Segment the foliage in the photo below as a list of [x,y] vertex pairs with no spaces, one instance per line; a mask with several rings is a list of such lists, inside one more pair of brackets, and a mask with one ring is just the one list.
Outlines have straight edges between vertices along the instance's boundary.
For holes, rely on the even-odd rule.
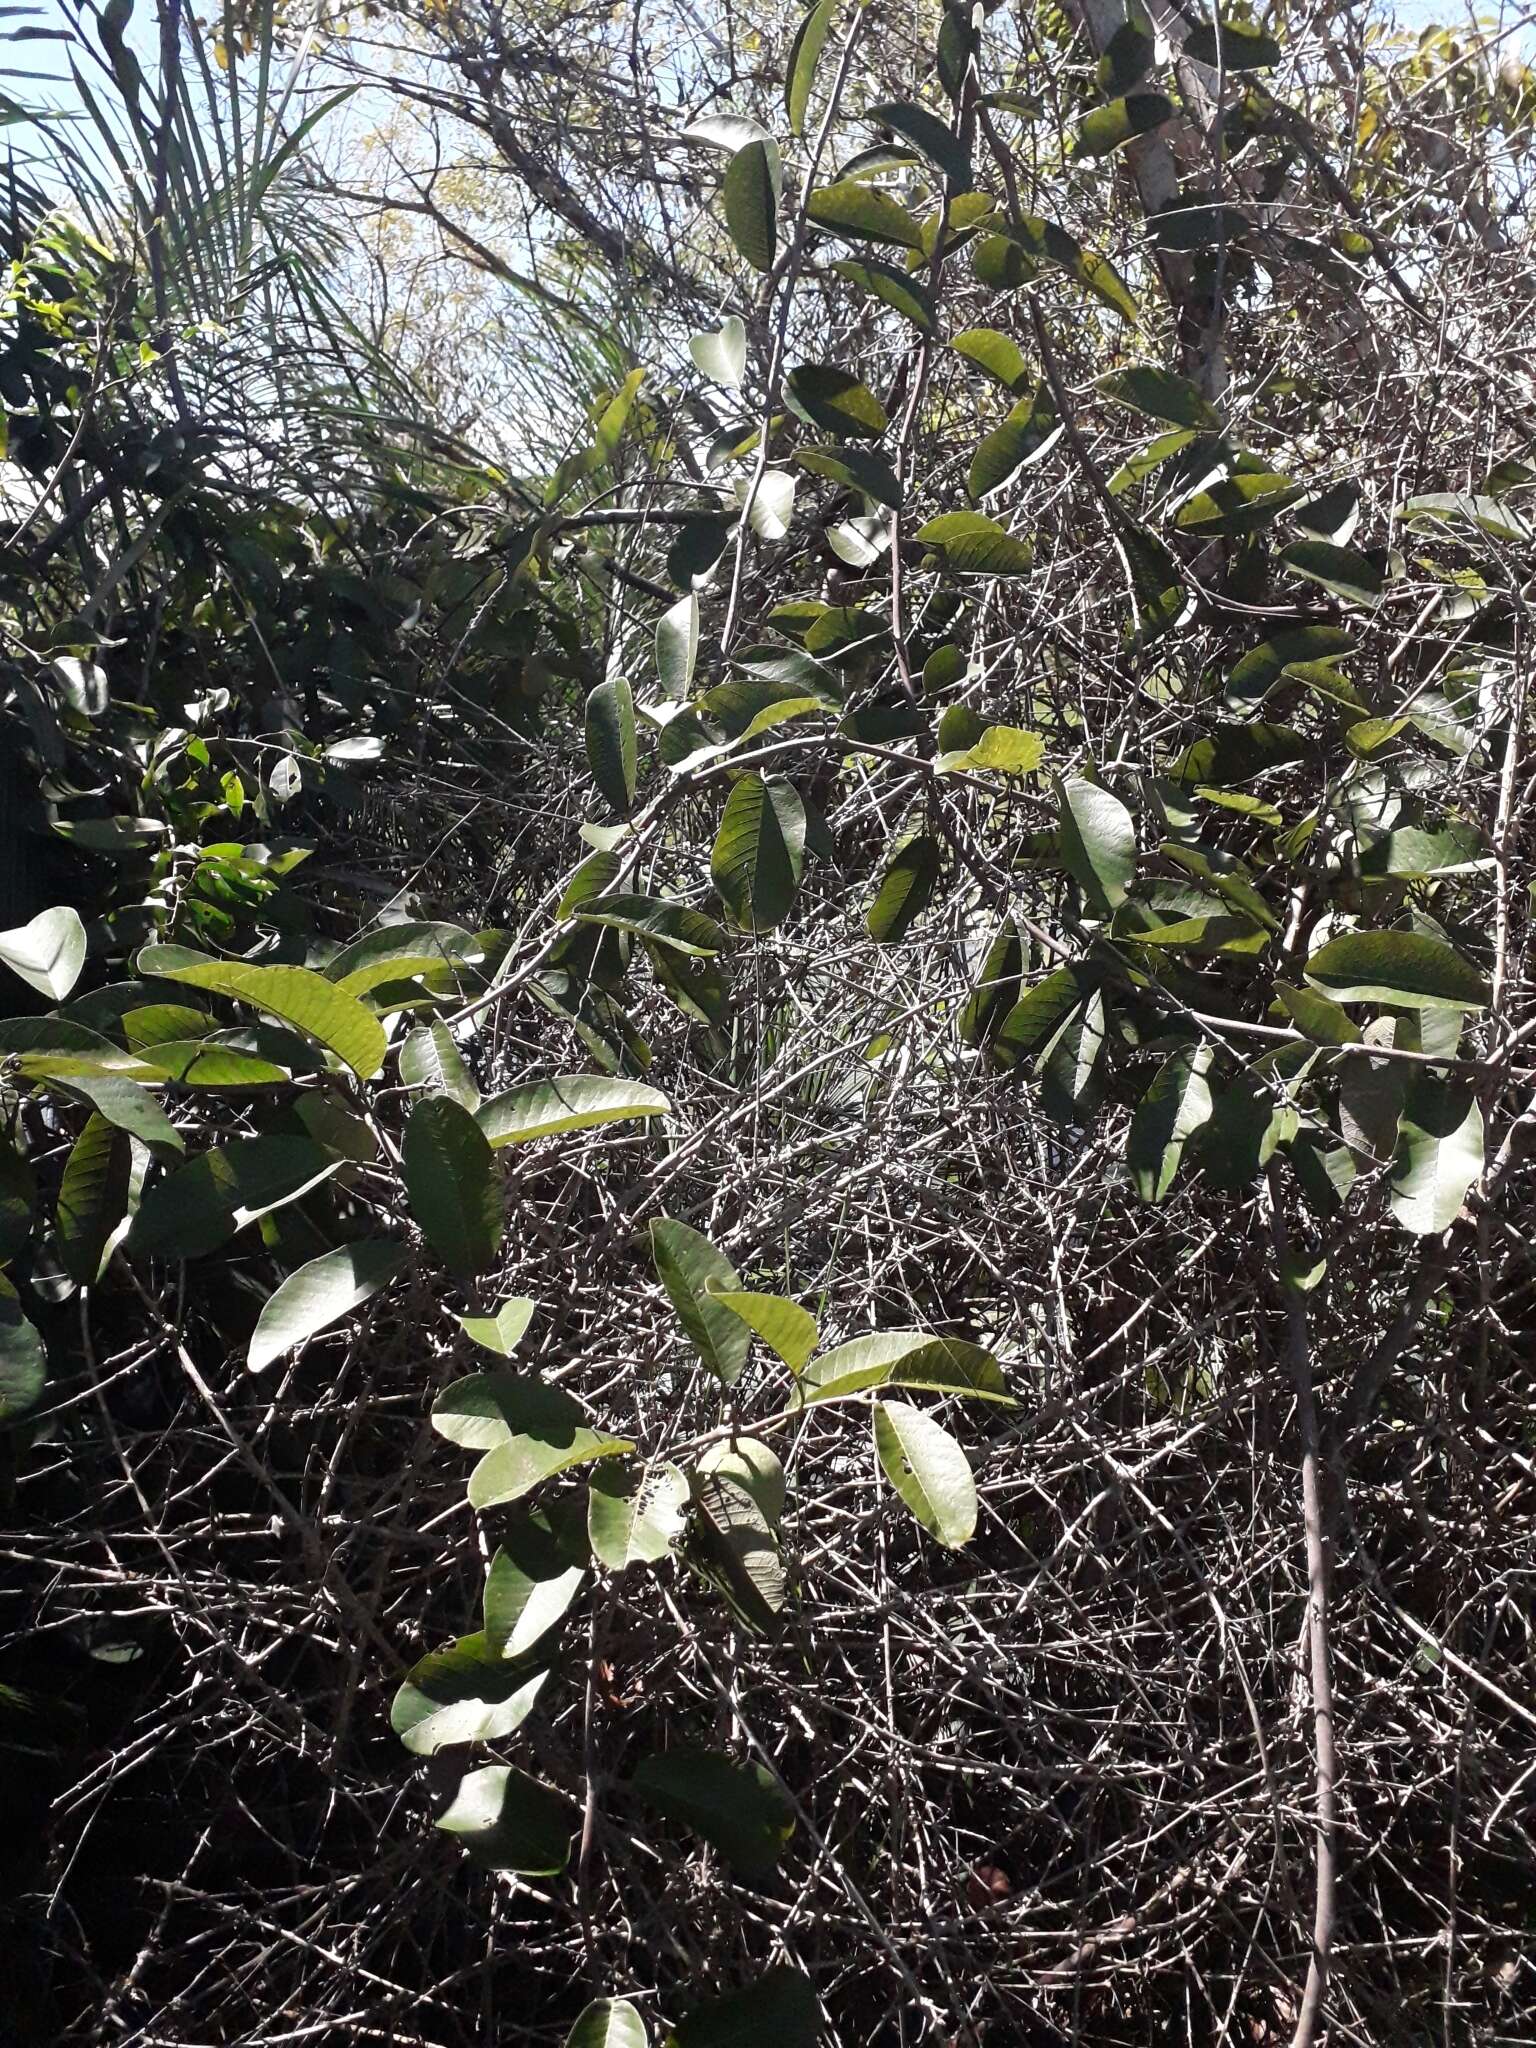
[[[434,2041],[476,2037],[466,1977],[509,1921],[538,1983],[532,2026],[570,2044],[996,2038],[1011,2024],[1121,2041],[1180,2025],[1188,1962],[1205,2032],[1310,2042],[1325,2010],[1366,2040],[1451,1993],[1441,1936],[1489,2025],[1530,1995],[1503,1966],[1529,1731],[1508,1557],[1529,1525],[1528,1399],[1530,981],[1528,408],[1489,342],[1496,284],[1526,291],[1528,82],[1438,32],[1343,54],[1324,16],[1143,20],[1117,5],[885,19],[829,0],[716,40],[637,12],[623,63],[611,21],[552,6],[514,47],[501,9],[370,9],[357,33],[231,8],[216,36],[167,3],[148,69],[113,9],[75,25],[90,148],[53,122],[11,186],[2,724],[54,863],[0,936],[19,1015],[0,1023],[0,1443],[38,1603],[14,1638],[29,1676],[61,1575],[83,1656],[145,1658],[137,1616],[174,1617],[137,1711],[153,1725],[209,1646],[240,1789],[204,1795],[268,1886],[270,1816],[248,1832],[244,1704],[344,1816],[338,1897],[366,1862],[473,1927],[355,1949],[334,1995],[429,2011]],[[337,170],[359,87],[498,165],[524,197],[519,259],[492,256],[407,150],[420,217],[537,312],[512,331],[556,398],[584,373],[582,401],[511,433],[449,424],[356,319]],[[112,1980],[195,2032],[353,2025],[329,1991],[135,1990],[174,1979],[158,1924]],[[1500,1720],[1479,1767],[1422,1816],[1366,1706],[1336,1716],[1330,1678],[1384,1692],[1417,1659],[1402,1719],[1473,1744],[1473,1701]],[[252,1548],[249,1611],[227,1618],[226,1529]],[[1415,1874],[1453,1841],[1448,1934]],[[1392,1874],[1339,1891],[1345,1840]],[[1414,1949],[1384,1988],[1356,1956]],[[163,1909],[191,1913],[200,1842]]]

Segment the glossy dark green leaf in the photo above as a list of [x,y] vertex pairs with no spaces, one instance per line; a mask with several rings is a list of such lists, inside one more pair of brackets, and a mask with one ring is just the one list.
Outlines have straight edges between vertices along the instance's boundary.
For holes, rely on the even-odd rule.
[[601,796],[622,816],[627,815],[634,802],[637,773],[636,726],[633,694],[627,681],[620,677],[596,686],[587,699],[585,718],[585,738],[588,763]]
[[130,1230],[126,1245],[134,1255],[192,1259],[216,1250],[242,1227],[300,1196],[337,1172],[346,1161],[310,1138],[270,1135],[213,1147],[161,1178],[146,1190]]
[[[581,2013],[566,2040],[565,2048],[648,2048],[648,2037],[642,2017],[632,2003],[623,1999],[601,1999],[591,2003]],[[813,13],[830,13],[831,0],[821,0]]]
[[866,121],[883,126],[910,143],[943,173],[951,192],[966,192],[971,189],[973,180],[970,156],[959,136],[940,118],[928,109],[914,103],[887,101],[868,108],[861,117]]
[[1294,542],[1280,551],[1280,561],[1294,573],[1325,588],[1346,602],[1366,606],[1374,605],[1385,587],[1385,580],[1380,569],[1367,557],[1354,549],[1316,540]]
[[1243,471],[1217,481],[1185,501],[1176,515],[1174,524],[1182,532],[1193,535],[1242,534],[1262,529],[1304,494],[1304,489],[1280,474],[1264,471]]
[[1047,386],[1043,380],[1031,394],[1019,400],[1003,423],[983,437],[973,457],[967,479],[968,494],[976,501],[1010,481],[1019,471],[1048,453],[1064,431]]
[[785,396],[790,409],[807,424],[845,439],[877,439],[888,426],[886,414],[872,393],[852,374],[830,364],[801,363],[790,370],[785,381]]
[[1220,414],[1188,379],[1152,365],[1138,365],[1098,378],[1097,386],[1105,395],[1148,416],[1179,427],[1204,431],[1220,429]]
[[1077,158],[1098,159],[1165,124],[1174,114],[1172,103],[1163,95],[1152,93],[1133,93],[1094,110],[1080,123],[1073,151]]
[[377,1017],[356,998],[331,984],[323,975],[299,967],[254,965],[233,961],[197,960],[182,948],[151,946],[140,951],[135,964],[140,973],[160,976],[237,1000],[280,1019],[332,1051],[364,1081],[377,1074],[383,1063],[387,1043]]
[[795,787],[783,777],[742,776],[732,788],[711,853],[711,877],[734,922],[744,931],[761,932],[773,929],[787,913],[799,883],[804,858],[805,810]]
[[335,1324],[377,1294],[402,1270],[406,1262],[405,1246],[385,1240],[369,1239],[349,1244],[306,1263],[280,1283],[264,1304],[247,1349],[247,1367],[252,1371],[264,1370],[284,1354]]
[[625,1079],[598,1075],[567,1075],[530,1083],[486,1100],[476,1112],[476,1120],[492,1147],[535,1141],[612,1122],[670,1114],[670,1100],[660,1091]]
[[1273,68],[1281,62],[1283,53],[1280,44],[1252,23],[1219,18],[1217,25],[1199,23],[1190,30],[1183,44],[1183,54],[1213,68],[1219,67],[1228,74]]
[[684,1329],[705,1365],[726,1386],[733,1384],[746,1365],[750,1351],[750,1332],[746,1324],[714,1296],[741,1291],[740,1278],[731,1262],[699,1232],[672,1218],[657,1218],[650,1225],[651,1252],[655,1267]]
[[778,1965],[739,1992],[703,2005],[678,2025],[668,2048],[814,2048],[823,2038],[818,2000],[810,1979],[795,1968]]
[[530,1668],[528,1660],[503,1658],[485,1635],[478,1633],[457,1639],[453,1644],[419,1659],[395,1694],[390,1711],[390,1726],[408,1750],[429,1757],[444,1749],[473,1742],[497,1740],[513,1731],[529,1716],[550,1674],[549,1669]]
[[836,0],[815,0],[798,25],[788,55],[785,78],[785,110],[791,132],[797,136],[802,135],[816,71],[836,8]]
[[93,1285],[98,1277],[106,1247],[126,1215],[132,1176],[132,1146],[128,1133],[98,1112],[91,1114],[72,1148],[63,1172],[57,1200],[56,1221],[59,1255],[66,1271],[79,1286]]
[[1006,1403],[1011,1400],[1000,1366],[989,1351],[968,1341],[911,1329],[884,1331],[849,1340],[813,1358],[802,1371],[797,1385],[808,1404],[885,1386],[931,1391]]
[[937,312],[930,289],[909,273],[871,259],[844,259],[831,264],[831,270],[846,281],[890,307],[925,334],[936,334],[938,330]]
[[881,943],[894,943],[902,939],[928,906],[941,873],[943,855],[938,841],[923,832],[899,839],[884,870],[876,896],[866,916],[866,927],[871,937]]
[[883,506],[898,510],[902,502],[902,488],[894,472],[882,458],[870,451],[854,447],[844,447],[832,449],[801,447],[795,451],[795,460],[809,470],[859,492]]
[[616,895],[599,898],[576,912],[580,921],[612,927],[689,956],[704,957],[718,952],[724,944],[724,934],[716,922],[704,914],[661,898]]
[[569,1862],[571,1839],[580,1818],[579,1808],[562,1794],[522,1772],[503,1765],[488,1765],[467,1773],[435,1825],[454,1836],[475,1861],[488,1868],[535,1876],[557,1876]]
[[1489,985],[1481,972],[1445,941],[1413,931],[1353,931],[1334,937],[1306,960],[1306,978],[1338,1002],[1376,1002],[1412,1009],[1445,1008],[1463,1010],[1482,1008],[1490,999]]
[[1136,871],[1137,851],[1135,820],[1125,805],[1110,792],[1085,778],[1073,777],[1062,783],[1059,795],[1059,838],[1063,862],[1082,888],[1090,913],[1106,917],[1125,900]]
[[953,338],[950,346],[982,369],[1005,389],[1017,396],[1032,390],[1035,381],[1029,365],[1015,341],[997,329],[977,328],[964,331]]
[[740,1764],[718,1752],[681,1746],[643,1758],[631,1781],[632,1789],[647,1804],[702,1836],[748,1881],[765,1879],[776,1867],[795,1829],[794,1808],[775,1778],[758,1763]]
[[432,1409],[432,1426],[451,1443],[485,1453],[469,1480],[468,1496],[472,1505],[482,1509],[518,1500],[543,1481],[571,1468],[632,1451],[632,1443],[591,1427],[580,1404],[561,1388],[503,1368],[458,1380],[437,1397]]
[[958,573],[1014,576],[1028,575],[1035,564],[1032,550],[995,521],[978,512],[951,512],[934,517],[917,530],[917,539],[937,552],[945,567]]
[[37,1202],[36,1176],[30,1161],[5,1139],[0,1138],[0,1265],[7,1264],[21,1254],[31,1237]]
[[1439,1235],[1451,1227],[1484,1167],[1484,1130],[1482,1113],[1473,1089],[1431,1073],[1417,1073],[1406,1092],[1393,1163],[1390,1194],[1391,1213],[1402,1228],[1416,1235]]
[[416,1102],[407,1121],[402,1146],[402,1164],[406,1195],[412,1214],[429,1243],[457,1275],[473,1275],[486,1269],[496,1259],[505,1223],[503,1192],[490,1144],[471,1113],[448,1096],[430,1096]]
[[1148,1204],[1160,1201],[1171,1186],[1188,1140],[1210,1119],[1213,1104],[1207,1077],[1213,1057],[1210,1046],[1205,1044],[1192,1048],[1180,1048],[1163,1064],[1133,1115],[1127,1147],[1127,1163],[1139,1197]]
[[47,1361],[41,1334],[24,1312],[11,1284],[0,1274],[0,1428],[24,1418],[40,1401],[47,1378]]
[[732,156],[722,185],[722,201],[727,227],[741,255],[756,269],[765,273],[773,268],[776,245],[777,212],[782,180],[777,146],[770,140],[750,141]]
[[813,189],[805,206],[809,221],[844,240],[863,240],[920,251],[922,247],[922,234],[916,222],[894,198],[859,180],[850,179]]

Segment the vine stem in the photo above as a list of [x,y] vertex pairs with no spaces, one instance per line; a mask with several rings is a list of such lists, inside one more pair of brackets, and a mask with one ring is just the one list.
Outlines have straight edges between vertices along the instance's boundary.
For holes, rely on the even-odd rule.
[[1315,1896],[1311,1959],[1290,2048],[1311,2048],[1316,2038],[1327,1988],[1336,1909],[1337,1761],[1328,1628],[1328,1543],[1322,1493],[1320,1436],[1311,1367],[1310,1342],[1305,1298],[1291,1277],[1291,1245],[1284,1218],[1278,1172],[1272,1163],[1267,1178],[1272,1243],[1285,1314],[1285,1359],[1293,1385],[1301,1442],[1302,1503],[1308,1585],[1307,1640],[1316,1765],[1315,1828]]

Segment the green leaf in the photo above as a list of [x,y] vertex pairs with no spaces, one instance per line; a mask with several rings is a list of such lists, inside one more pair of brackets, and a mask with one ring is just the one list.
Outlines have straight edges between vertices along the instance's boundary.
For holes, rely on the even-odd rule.
[[1095,81],[1099,92],[1107,98],[1130,92],[1144,79],[1154,62],[1156,50],[1155,37],[1146,32],[1144,16],[1141,21],[1129,18],[1121,22],[1107,41],[1096,68]]
[[1400,508],[1400,516],[1407,525],[1429,523],[1472,527],[1494,538],[1513,543],[1525,542],[1531,538],[1531,526],[1501,499],[1462,493],[1435,493],[1416,496],[1405,501]]
[[511,1520],[506,1542],[492,1557],[482,1595],[483,1632],[491,1654],[506,1660],[526,1660],[566,1616],[586,1576],[584,1562],[575,1562],[570,1550],[535,1514]]
[[1217,786],[1244,782],[1262,773],[1302,759],[1305,749],[1297,734],[1287,726],[1259,722],[1220,724],[1213,734],[1191,745],[1172,765],[1168,773],[1172,781]]
[[572,1802],[543,1783],[507,1766],[489,1765],[464,1775],[455,1796],[434,1825],[458,1838],[465,1850],[484,1867],[532,1876],[557,1876],[569,1862],[570,1842],[580,1814]]
[[41,912],[26,925],[0,933],[0,961],[38,992],[53,1001],[64,1001],[77,981],[86,957],[86,932],[77,910],[63,905]]
[[137,971],[207,990],[247,1004],[286,1023],[333,1052],[362,1079],[370,1079],[381,1070],[386,1050],[385,1035],[377,1017],[356,998],[331,984],[323,975],[299,967],[262,967],[239,962],[189,960],[184,948],[152,946],[142,949],[135,962]]
[[406,1264],[405,1247],[384,1240],[372,1239],[355,1242],[313,1259],[285,1278],[264,1304],[248,1346],[247,1365],[252,1372],[264,1370],[285,1353],[342,1319],[386,1286]]
[[1359,1042],[1361,1035],[1357,1026],[1340,1005],[1312,990],[1277,984],[1275,993],[1281,1008],[1303,1034],[1316,1043],[1335,1046]]
[[1280,551],[1279,561],[1294,573],[1325,588],[1346,602],[1364,606],[1375,605],[1386,585],[1380,569],[1364,555],[1354,549],[1322,541],[1309,540],[1292,543]]
[[621,1572],[633,1563],[658,1561],[669,1553],[685,1529],[688,1482],[676,1466],[663,1462],[634,1471],[611,1464],[600,1465],[588,1487],[588,1533],[593,1553],[610,1571]]
[[1173,105],[1164,95],[1152,93],[1136,93],[1114,100],[1090,113],[1080,125],[1073,151],[1074,157],[1096,159],[1109,154],[1124,144],[1150,132],[1167,122],[1174,113]]
[[802,136],[816,69],[824,47],[836,5],[836,0],[816,0],[800,21],[791,45],[786,66],[785,89],[786,113],[791,133]]
[[919,226],[893,198],[858,180],[850,179],[811,190],[805,207],[809,221],[845,240],[866,240],[922,252],[923,240]]
[[361,997],[379,985],[423,974],[457,971],[477,948],[473,936],[461,927],[444,923],[406,923],[381,927],[342,949],[323,969],[324,978],[352,996]]
[[1392,1213],[1402,1228],[1416,1235],[1439,1235],[1451,1227],[1484,1166],[1484,1128],[1481,1110],[1472,1089],[1452,1083],[1432,1073],[1419,1072],[1406,1092],[1393,1165],[1390,1200]]
[[632,1451],[633,1443],[590,1428],[580,1405],[564,1389],[503,1369],[459,1379],[436,1398],[431,1415],[433,1427],[455,1445],[485,1452],[469,1481],[468,1498],[480,1510],[518,1499],[544,1480],[570,1468]]
[[909,273],[871,259],[843,259],[830,264],[830,270],[870,296],[880,300],[926,334],[936,334],[938,330],[937,312],[930,290]]
[[710,1296],[737,1316],[775,1352],[792,1373],[798,1374],[818,1342],[818,1329],[814,1317],[797,1303],[775,1294],[711,1289]]
[[526,1332],[536,1311],[537,1304],[527,1297],[512,1297],[499,1305],[490,1317],[458,1316],[461,1327],[475,1344],[497,1355],[509,1357]]
[[1010,481],[1020,470],[1047,454],[1064,431],[1047,386],[1043,381],[1031,395],[1019,400],[1002,424],[990,431],[979,443],[968,472],[967,487],[969,496],[976,501]]
[[472,1114],[447,1096],[430,1096],[415,1103],[406,1124],[402,1147],[402,1164],[406,1195],[413,1215],[427,1240],[457,1275],[474,1275],[495,1261],[505,1225],[503,1193],[490,1145]]
[[1012,1404],[1000,1367],[994,1357],[980,1346],[954,1338],[935,1337],[921,1330],[894,1330],[870,1334],[844,1343],[812,1360],[801,1373],[798,1385],[807,1404],[886,1385],[940,1392]]
[[596,686],[588,696],[585,715],[585,739],[588,762],[599,792],[620,816],[627,815],[634,801],[637,773],[635,708],[629,683],[621,677]]
[[750,1350],[750,1331],[744,1322],[715,1297],[720,1294],[740,1292],[740,1278],[729,1260],[701,1234],[677,1220],[662,1217],[651,1221],[650,1238],[653,1263],[687,1335],[705,1364],[725,1386],[733,1384],[746,1365]]
[[1110,496],[1119,496],[1193,445],[1200,437],[1192,430],[1176,430],[1158,436],[1132,453],[1107,482]]
[[1242,471],[1216,481],[1187,499],[1176,514],[1174,524],[1180,532],[1199,536],[1217,534],[1237,535],[1252,532],[1267,526],[1285,509],[1304,495],[1304,489],[1280,474],[1266,471]]
[[1200,22],[1192,28],[1183,43],[1183,54],[1214,69],[1219,66],[1227,74],[1272,68],[1281,62],[1283,53],[1280,45],[1252,23],[1219,18],[1217,26]]
[[924,1412],[896,1401],[877,1401],[873,1406],[873,1437],[880,1464],[894,1489],[920,1523],[946,1548],[961,1548],[975,1532],[979,1501],[969,1462],[957,1441]]
[[1274,688],[1293,665],[1331,662],[1352,651],[1354,636],[1337,627],[1319,624],[1289,629],[1258,645],[1237,662],[1227,682],[1227,697],[1252,704],[1258,702]]
[[726,316],[719,330],[702,332],[691,337],[688,344],[690,355],[700,371],[714,383],[730,389],[740,389],[746,362],[747,336],[745,324],[737,315]]
[[971,745],[940,754],[935,763],[936,771],[941,773],[994,771],[1012,776],[1026,776],[1038,771],[1044,756],[1044,741],[1040,734],[1012,726],[988,725]]
[[1017,1002],[1024,957],[1023,945],[1018,926],[1010,915],[1003,919],[984,956],[973,988],[956,1024],[963,1044],[978,1048],[994,1037],[1002,1021]]
[[960,573],[1017,576],[1029,574],[1034,564],[1033,551],[993,520],[977,512],[951,512],[931,519],[918,529],[916,539],[941,553],[945,568]]
[[1136,872],[1137,851],[1135,822],[1130,810],[1113,794],[1083,777],[1067,778],[1059,791],[1059,843],[1064,864],[1082,889],[1091,914],[1106,917],[1125,901]]
[[70,1152],[58,1192],[56,1218],[59,1253],[66,1272],[80,1286],[91,1286],[98,1278],[107,1246],[126,1214],[132,1177],[132,1147],[128,1133],[98,1113],[92,1113]]
[[410,1752],[429,1757],[448,1747],[497,1739],[511,1733],[528,1717],[550,1673],[548,1669],[530,1670],[525,1661],[502,1658],[483,1634],[476,1633],[419,1659],[395,1694],[390,1713],[390,1726]]
[[0,1274],[0,1427],[11,1425],[37,1406],[47,1379],[46,1357],[41,1335],[24,1313],[11,1284]]
[[214,1033],[196,1040],[158,1040],[142,1049],[162,1077],[184,1087],[243,1091],[284,1085],[293,1079],[290,1070],[228,1041],[243,1034]]
[[1210,431],[1220,430],[1220,415],[1188,379],[1152,365],[1139,365],[1098,378],[1096,387],[1111,398],[1146,415],[1178,427]]
[[448,1027],[439,1021],[434,1021],[411,1031],[402,1044],[398,1055],[401,1082],[407,1086],[446,1096],[472,1113],[479,1108],[481,1097]]
[[1210,1120],[1213,1100],[1206,1077],[1213,1057],[1211,1046],[1203,1043],[1195,1048],[1181,1047],[1165,1061],[1133,1116],[1127,1147],[1127,1164],[1140,1199],[1152,1205],[1160,1201],[1173,1183],[1187,1140]]
[[874,452],[854,447],[827,449],[803,446],[795,450],[794,459],[804,467],[892,509],[899,509],[903,496],[900,482],[888,464]]
[[670,1114],[670,1099],[655,1089],[625,1079],[596,1075],[567,1075],[522,1085],[486,1101],[475,1114],[477,1123],[492,1147],[538,1140],[565,1133],[593,1128],[608,1122]]
[[21,1256],[30,1241],[37,1202],[36,1176],[29,1160],[11,1144],[0,1138],[0,1267]]
[[667,2048],[815,2048],[822,2037],[820,2011],[814,1986],[802,1972],[789,1966],[777,1966],[739,1992],[704,2006],[679,2024]]
[[[629,2001],[620,1999],[602,1999],[589,2004],[579,2016],[566,2041],[565,2048],[648,2048],[648,2037],[641,2015]],[[830,15],[832,0],[820,0],[820,4],[811,12]]]
[[700,630],[700,611],[698,597],[690,592],[662,615],[655,628],[655,653],[660,693],[667,702],[679,702],[685,698],[692,682],[698,654]]
[[975,363],[1011,394],[1020,395],[1034,387],[1033,374],[1017,344],[1012,338],[995,329],[979,328],[964,331],[953,338],[951,345],[956,351]]
[[850,373],[828,364],[802,363],[789,370],[785,383],[785,396],[790,409],[805,423],[848,440],[879,438],[889,423],[882,407],[866,386]]
[[1476,825],[1449,823],[1442,830],[1432,831],[1406,826],[1384,833],[1361,847],[1359,861],[1361,875],[1373,878],[1391,876],[1418,879],[1472,871],[1487,859],[1483,838]]
[[730,793],[711,855],[711,877],[734,922],[744,931],[763,932],[773,929],[787,913],[799,883],[803,863],[806,822],[804,807],[793,785],[782,777],[763,778],[753,773],[740,777]]
[[930,902],[941,872],[942,858],[939,842],[925,833],[904,837],[896,845],[882,875],[879,888],[865,919],[869,935],[880,943],[896,943],[902,939]]
[[905,102],[883,102],[867,109],[862,116],[865,121],[886,127],[910,143],[943,172],[951,192],[967,192],[973,187],[973,175],[969,153],[960,139],[941,118],[922,106]]
[[136,1082],[118,1074],[76,1075],[59,1084],[71,1095],[83,1099],[106,1120],[150,1146],[181,1153],[185,1151],[184,1141],[154,1096]]
[[697,1474],[724,1477],[750,1497],[769,1526],[777,1531],[784,1513],[787,1489],[783,1466],[769,1446],[758,1439],[737,1435],[712,1443],[697,1460]]
[[1411,931],[1351,931],[1329,941],[1306,961],[1305,977],[1338,1002],[1376,1002],[1414,1009],[1446,1008],[1464,1010],[1484,1007],[1490,999],[1490,989],[1482,973],[1443,940]]
[[703,1837],[742,1876],[750,1881],[766,1879],[773,1872],[795,1829],[794,1809],[776,1779],[762,1765],[737,1763],[716,1751],[680,1747],[644,1758],[630,1781],[635,1794],[668,1818],[682,1823]]
[[636,895],[617,895],[596,899],[589,907],[583,906],[576,914],[580,921],[612,927],[691,957],[705,957],[718,953],[726,939],[719,925],[708,916],[671,901]]
[[727,227],[741,255],[760,272],[772,271],[775,256],[777,211],[783,181],[777,145],[770,139],[749,142],[732,156],[723,181],[722,200]]
[[696,1468],[688,1476],[692,1514],[686,1554],[689,1562],[718,1590],[741,1621],[758,1634],[771,1631],[788,1595],[785,1572],[774,1530],[751,1492],[725,1473]]
[[136,1255],[187,1259],[213,1252],[245,1225],[296,1199],[338,1171],[345,1160],[306,1137],[275,1135],[242,1140],[208,1150],[161,1179],[146,1191],[129,1232],[127,1248]]

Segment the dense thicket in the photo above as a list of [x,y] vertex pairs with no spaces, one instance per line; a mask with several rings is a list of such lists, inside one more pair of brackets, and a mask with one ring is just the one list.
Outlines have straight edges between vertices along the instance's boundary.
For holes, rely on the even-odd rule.
[[1518,27],[1402,34],[1368,10],[1031,7],[370,6],[359,14],[114,4],[9,26],[69,77],[47,117],[11,93],[0,568],[0,1408],[0,1768],[13,1809],[1,1894],[22,2040],[130,2043],[988,2043],[1519,2041],[1530,2033],[1532,1415],[1532,966],[1530,82]]

